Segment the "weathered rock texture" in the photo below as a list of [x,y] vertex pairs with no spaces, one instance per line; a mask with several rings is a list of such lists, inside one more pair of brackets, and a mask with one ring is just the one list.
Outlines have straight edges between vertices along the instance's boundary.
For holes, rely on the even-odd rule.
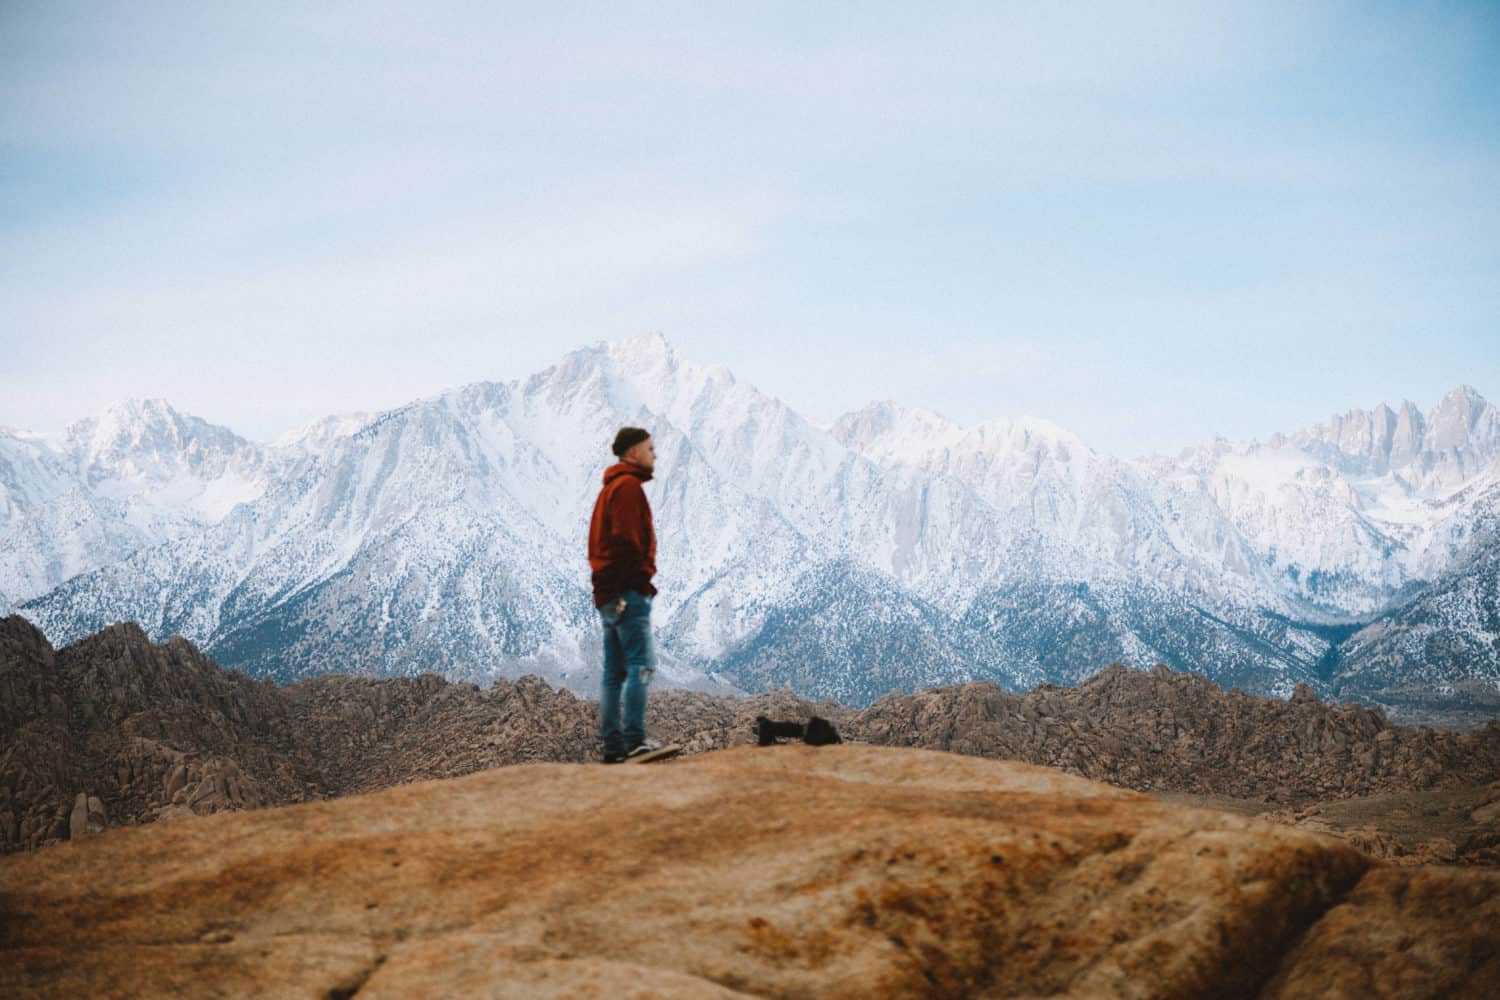
[[1448,864],[1482,865],[1500,868],[1500,781],[1486,786],[1461,786],[1401,794],[1393,793],[1321,802],[1306,806],[1261,813],[1261,818],[1343,838],[1373,856],[1399,865]]
[[332,801],[120,829],[45,851],[0,859],[0,995],[274,995],[280,997],[534,996],[811,997],[1074,995],[1123,997],[1328,996],[1330,984],[1363,997],[1481,995],[1500,987],[1500,874],[1464,871],[1393,873],[1342,842],[1219,812],[1188,809],[1038,767],[922,751],[850,745],[732,749],[658,766],[542,765],[504,768]]
[[[0,852],[27,849],[111,827],[176,816],[316,800],[515,763],[595,759],[597,706],[531,677],[482,689],[429,675],[399,679],[328,676],[280,688],[220,668],[181,638],[154,646],[134,624],[118,625],[56,652],[30,623],[15,615],[0,621]],[[739,699],[661,690],[651,697],[647,723],[653,737],[682,742],[690,754],[751,742],[754,716],[831,718],[848,739],[1039,763],[1136,790],[1232,796],[1287,810],[1285,822],[1305,821],[1295,810],[1324,800],[1461,787],[1480,790],[1500,778],[1500,724],[1466,734],[1391,726],[1378,710],[1320,703],[1303,688],[1289,703],[1224,692],[1200,677],[1113,667],[1075,688],[1042,687],[1022,697],[982,683],[887,697],[861,712],[780,692]],[[1500,817],[1479,812],[1468,826],[1445,829],[1452,855],[1425,859],[1494,864]],[[1378,839],[1365,836],[1366,846],[1382,854]]]
[[1333,998],[1337,1000],[1362,1000],[1373,997],[1500,997],[1500,876],[1440,868],[1398,869],[1379,867],[1370,870],[1350,894],[1315,924],[1265,990],[1265,995]]

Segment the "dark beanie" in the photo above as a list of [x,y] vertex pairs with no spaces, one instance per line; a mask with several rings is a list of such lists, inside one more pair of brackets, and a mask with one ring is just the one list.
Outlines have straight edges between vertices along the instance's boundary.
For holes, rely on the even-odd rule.
[[635,427],[624,427],[619,430],[612,446],[612,450],[616,457],[620,457],[633,446],[650,437],[649,431]]

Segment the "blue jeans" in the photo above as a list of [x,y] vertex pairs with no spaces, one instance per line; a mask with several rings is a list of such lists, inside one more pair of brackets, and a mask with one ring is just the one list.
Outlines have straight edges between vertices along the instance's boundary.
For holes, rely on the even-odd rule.
[[[603,627],[604,659],[600,703],[600,734],[606,754],[627,752],[645,741],[645,712],[647,691],[656,667],[656,657],[650,618],[651,596],[627,590],[622,596],[625,603],[623,610],[616,610],[618,602],[612,601],[598,609]],[[621,713],[622,688],[624,716],[622,727]]]

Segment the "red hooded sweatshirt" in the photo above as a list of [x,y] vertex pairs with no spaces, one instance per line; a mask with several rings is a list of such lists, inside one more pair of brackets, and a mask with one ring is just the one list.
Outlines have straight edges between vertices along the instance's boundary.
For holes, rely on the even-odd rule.
[[655,563],[656,546],[651,510],[641,485],[653,477],[649,471],[629,463],[621,462],[607,468],[603,475],[603,487],[597,498],[590,525],[588,550],[596,608],[618,598],[626,589],[653,596],[657,592],[651,582],[656,570]]

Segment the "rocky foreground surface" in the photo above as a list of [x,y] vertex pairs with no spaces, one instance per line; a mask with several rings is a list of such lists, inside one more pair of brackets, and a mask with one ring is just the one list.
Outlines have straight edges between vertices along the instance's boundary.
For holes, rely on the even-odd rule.
[[[484,689],[427,675],[396,680],[332,675],[280,688],[221,668],[183,639],[153,645],[135,625],[120,624],[58,651],[25,618],[0,618],[0,852],[28,850],[112,827],[196,814],[314,801],[381,789],[426,778],[460,776],[504,764],[595,760],[597,706],[530,677]],[[1043,687],[1019,696],[983,682],[888,697],[861,712],[780,692],[739,699],[679,691],[653,692],[647,721],[653,737],[682,742],[690,755],[747,743],[757,714],[790,719],[824,715],[850,740],[1044,764],[1110,784],[1255,813],[1346,837],[1377,856],[1409,861],[1500,865],[1500,723],[1467,733],[1394,726],[1376,709],[1321,703],[1304,687],[1288,702],[1223,691],[1201,678],[1158,669],[1141,673],[1116,666],[1073,688]],[[1382,823],[1403,810],[1414,815],[1401,830]]]
[[735,748],[654,766],[542,765],[501,768],[331,801],[155,823],[0,860],[0,996],[35,996],[518,997],[986,997],[1054,995],[1098,997],[1431,997],[1500,995],[1500,872],[1383,866],[1344,842],[1217,811],[1191,809],[1026,764],[883,746]]

